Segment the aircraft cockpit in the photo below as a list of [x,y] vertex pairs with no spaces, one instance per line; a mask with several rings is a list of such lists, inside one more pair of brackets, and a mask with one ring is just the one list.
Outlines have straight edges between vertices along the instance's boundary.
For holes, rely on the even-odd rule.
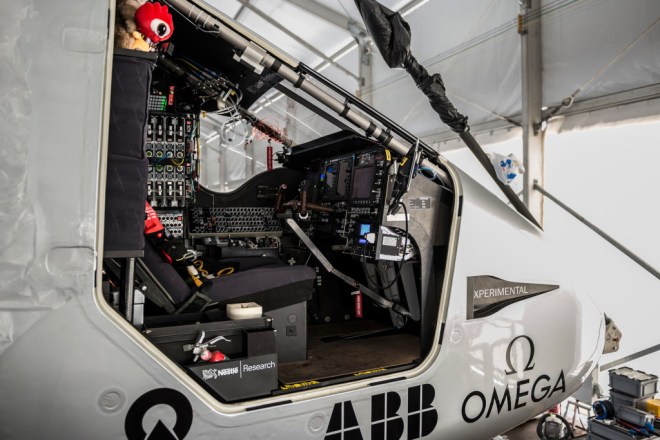
[[[175,31],[169,43],[153,53],[116,49],[114,57],[105,209],[104,284],[105,299],[153,345],[221,402],[232,403],[351,381],[378,378],[413,368],[423,361],[435,343],[454,199],[452,183],[440,167],[424,162],[417,144],[404,156],[386,147],[388,137],[406,138],[407,132],[383,132],[378,140],[339,117],[337,113],[267,68],[260,72],[214,33],[199,29],[179,13],[173,12]],[[310,68],[298,66],[310,81],[359,110],[359,99],[350,97]],[[148,223],[156,217],[165,229],[145,230],[145,215]],[[241,379],[249,371],[251,380]]]

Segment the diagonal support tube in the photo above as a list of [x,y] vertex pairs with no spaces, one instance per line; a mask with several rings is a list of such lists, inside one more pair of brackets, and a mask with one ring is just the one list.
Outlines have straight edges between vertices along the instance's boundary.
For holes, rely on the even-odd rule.
[[643,268],[656,278],[660,280],[660,272],[609,235],[572,209],[548,192],[536,182],[534,184],[534,189],[538,191],[551,200],[571,215],[591,229],[600,236]]
[[362,293],[366,295],[383,308],[396,312],[403,316],[410,316],[410,312],[405,308],[386,299],[354,279],[337,270],[327,258],[322,253],[294,220],[289,218],[286,222],[296,235],[312,253],[322,266],[330,273],[334,275],[346,283],[357,289]]

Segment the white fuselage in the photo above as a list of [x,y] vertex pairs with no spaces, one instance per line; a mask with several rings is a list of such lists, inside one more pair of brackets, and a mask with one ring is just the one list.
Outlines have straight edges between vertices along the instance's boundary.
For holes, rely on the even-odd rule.
[[[0,201],[0,272],[0,437],[4,439],[51,438],[144,438],[162,423],[175,439],[318,439],[361,438],[365,439],[404,438],[486,439],[531,418],[574,393],[595,366],[602,351],[604,331],[602,314],[561,264],[560,255],[544,238],[543,233],[451,164],[446,164],[456,188],[447,261],[434,348],[419,366],[401,373],[235,404],[220,403],[152,345],[102,299],[97,271],[100,267],[109,97],[108,71],[112,41],[108,37],[108,2],[27,0],[3,6],[0,22],[5,32],[0,43],[0,64],[4,66],[0,84],[5,103],[0,109],[0,119],[5,155],[1,176],[4,191]],[[521,284],[557,285],[554,290],[513,303],[485,317],[468,318],[469,305],[476,299],[509,299],[529,292]],[[519,284],[470,291],[469,277],[490,276]]]

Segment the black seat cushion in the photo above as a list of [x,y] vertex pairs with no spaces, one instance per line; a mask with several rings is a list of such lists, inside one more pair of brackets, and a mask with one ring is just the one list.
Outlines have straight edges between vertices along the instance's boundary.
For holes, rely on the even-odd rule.
[[260,256],[255,256],[253,257],[235,257],[218,259],[206,257],[204,257],[195,262],[195,267],[206,272],[213,274],[224,269],[230,268],[234,270],[232,273],[248,270],[260,267],[264,267],[287,266],[279,258]]
[[[199,291],[221,304],[240,302],[258,302],[266,311],[306,301],[311,298],[313,284],[316,277],[315,270],[309,267],[297,265],[292,266],[281,263],[279,259],[263,257],[240,257],[226,260],[237,262],[242,269],[230,275],[223,276],[205,281]],[[192,292],[190,287],[172,265],[168,264],[154,247],[146,240],[143,262],[156,279],[167,291],[177,304],[181,304],[189,298]]]
[[271,310],[306,301],[311,297],[312,289],[316,274],[313,268],[297,265],[293,266],[282,265],[280,266],[265,266],[237,272],[231,275],[218,277],[207,281],[201,288],[201,292],[222,304],[237,302],[255,302],[261,305],[264,310]]

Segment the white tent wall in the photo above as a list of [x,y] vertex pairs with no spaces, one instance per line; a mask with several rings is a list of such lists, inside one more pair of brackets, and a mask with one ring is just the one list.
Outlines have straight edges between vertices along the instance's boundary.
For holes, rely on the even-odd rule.
[[[654,148],[660,140],[660,121],[588,129],[551,135],[546,140],[546,166],[545,187],[561,200],[612,236],[656,269],[660,269],[660,229],[658,225],[660,206],[656,193],[660,185],[660,176],[656,171],[660,158],[660,149]],[[657,332],[653,331],[660,305],[660,282],[622,253],[550,201],[546,199],[544,228],[547,235],[562,252],[563,263],[579,273],[583,284],[602,310],[614,320],[623,333],[620,351],[603,356],[601,365],[616,361],[660,343]],[[624,364],[654,374],[660,374],[660,351]],[[607,393],[609,380],[606,371],[600,375],[600,383]]]
[[[660,2],[649,0],[626,2],[611,0],[553,0],[541,2],[543,68],[543,104],[551,108],[580,88],[576,102],[611,96],[610,100],[593,102],[600,107],[617,107],[616,116],[584,117],[592,109],[584,105],[581,112],[574,114],[568,109],[560,111],[571,115],[561,119],[559,126],[565,130],[586,127],[606,122],[626,120],[657,114],[659,93],[656,89],[640,90],[631,104],[629,95],[612,95],[660,84]],[[521,48],[516,23],[519,7],[517,1],[501,2],[474,0],[459,2],[431,0],[405,18],[411,25],[413,37],[412,52],[430,71],[442,73],[450,97],[458,108],[468,116],[472,130],[483,143],[495,142],[521,134],[499,116],[521,120]],[[370,91],[375,106],[441,149],[453,148],[451,144],[445,146],[443,141],[456,137],[443,126],[405,72],[389,69],[381,60],[374,67],[374,83]]]
[[[617,0],[545,0],[541,2],[543,74],[543,104],[551,109],[578,89],[575,107],[558,112],[567,115],[558,126],[563,130],[584,127],[656,114],[659,107],[660,92],[655,87],[660,81],[660,2],[653,0],[621,1]],[[520,8],[518,0],[497,1],[483,0],[430,0],[426,2],[411,0],[387,0],[382,3],[396,10],[407,5],[420,3],[418,7],[405,17],[412,27],[412,49],[414,54],[430,71],[442,73],[451,99],[460,110],[469,116],[473,133],[485,143],[520,134],[502,116],[521,120],[521,47],[517,24]],[[324,74],[350,91],[357,90],[358,57],[356,48],[336,57],[337,53],[355,41],[350,32],[286,0],[266,1],[209,0],[210,4],[241,22],[307,65],[324,68]],[[431,143],[456,138],[442,124],[404,71],[389,69],[375,52],[372,83],[363,90],[376,107]],[[314,0],[320,4],[361,23],[353,0]],[[616,115],[587,118],[583,114],[594,110],[587,105],[578,106],[582,102],[609,96],[594,103],[598,108],[617,107]],[[319,52],[337,62],[327,68]],[[637,91],[633,97],[625,92]]]
[[[585,0],[564,2],[568,4],[558,12],[546,13],[542,16],[543,72],[543,98],[545,106],[555,105],[574,91],[587,83],[576,99],[580,100],[597,97],[659,83],[660,77],[660,2],[653,0],[639,0],[631,2],[623,2],[619,0]],[[556,1],[544,1],[542,5],[557,3]]]
[[[324,62],[319,70],[325,76],[332,79],[336,84],[348,91],[357,94],[359,86],[358,79],[350,76],[336,66]],[[355,49],[341,51],[338,55],[333,58],[337,64],[357,74],[359,62],[359,51],[356,47]],[[353,46],[351,40],[346,44]],[[356,42],[354,46],[358,46]]]
[[[470,0],[458,2],[436,1],[432,0],[405,17],[412,29],[412,54],[432,73],[441,72],[450,98],[458,108],[470,118],[470,124],[474,126],[487,121],[500,120],[492,112],[502,115],[520,114],[520,89],[520,38],[516,31],[517,1],[497,2],[478,0]],[[374,67],[374,84],[371,91],[374,106],[415,133],[430,141],[438,134],[447,134],[447,129],[430,107],[425,97],[416,87],[405,71],[389,69],[379,58]]]

